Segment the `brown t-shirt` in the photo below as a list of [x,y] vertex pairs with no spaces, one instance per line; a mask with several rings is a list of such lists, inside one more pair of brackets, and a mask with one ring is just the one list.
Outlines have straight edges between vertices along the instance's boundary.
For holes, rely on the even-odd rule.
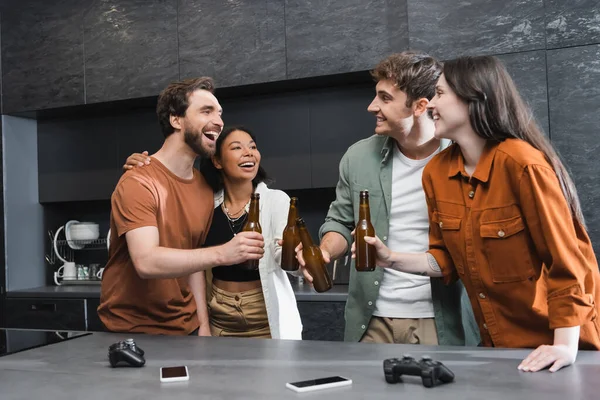
[[98,311],[99,317],[108,330],[120,332],[135,332],[153,334],[187,335],[199,326],[195,303],[188,284],[188,276],[165,279],[143,279],[138,276],[128,251],[125,233],[140,227],[153,226],[158,227],[160,246],[177,249],[194,249],[202,245],[211,222],[213,210],[213,192],[199,172],[194,169],[194,177],[188,181],[175,175],[153,157],[150,165],[128,171],[120,179],[112,196],[110,225],[111,229],[109,260],[103,274],[100,304]]

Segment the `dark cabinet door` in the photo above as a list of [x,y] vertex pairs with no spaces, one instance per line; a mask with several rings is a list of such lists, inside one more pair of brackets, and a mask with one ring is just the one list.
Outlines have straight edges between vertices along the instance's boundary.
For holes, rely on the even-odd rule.
[[302,301],[297,303],[303,326],[302,338],[306,340],[342,341],[344,336],[344,326],[345,328],[344,314],[345,302],[308,302]]
[[2,51],[3,113],[51,108],[84,104],[83,19],[83,9],[86,2],[82,0],[29,0],[27,1],[12,1],[2,8]]
[[106,331],[101,321],[98,316],[97,309],[100,303],[98,298],[93,299],[89,298],[86,300],[87,318],[87,331]]
[[124,164],[117,159],[118,146],[114,125],[109,118],[86,118],[86,119],[52,120],[38,122],[38,145],[39,199],[41,203],[67,201],[103,200],[109,199],[120,175],[120,167]]
[[266,97],[253,97],[249,99],[243,99],[232,102],[223,101],[223,118],[227,126],[242,125],[249,129],[256,137],[257,146],[262,156],[261,164],[268,174],[275,181],[269,186],[279,189],[294,189],[307,188],[311,187],[310,164],[310,145],[308,95],[298,95],[294,93],[273,95]]
[[310,0],[286,0],[285,15],[286,31],[287,79],[366,70],[373,68],[378,61],[391,53],[406,50],[408,46],[408,25],[406,0],[372,0],[368,2],[361,0],[329,1]]
[[286,79],[286,54],[285,37],[284,0],[247,0],[225,1],[203,0],[188,0],[179,2],[178,17],[179,45],[179,56],[181,79],[202,76],[212,76],[215,80],[217,87],[233,86],[281,80]]
[[374,84],[352,87],[331,89],[315,92],[311,95],[310,108],[311,169],[312,188],[335,187],[339,177],[339,163],[346,150],[353,144],[372,135],[375,127],[375,118],[366,111],[375,93]]
[[170,82],[179,79],[177,28],[177,0],[148,1],[144,0],[121,0],[117,2],[103,1],[93,1],[87,9],[84,18],[85,70],[86,102],[93,103],[158,95],[161,90]]
[[0,354],[4,354],[7,350],[7,342],[6,333],[4,330],[0,330]]
[[81,299],[72,300],[62,299],[22,298],[8,298],[6,301],[6,309],[11,311],[6,316],[6,328],[25,329],[60,330],[67,330],[84,331],[86,328],[85,311],[85,300]]
[[118,146],[118,150],[117,163],[120,169],[132,153],[141,153],[146,150],[150,155],[159,150],[163,144],[165,139],[161,131],[157,117],[154,109],[141,109],[121,115],[115,117],[115,122]]

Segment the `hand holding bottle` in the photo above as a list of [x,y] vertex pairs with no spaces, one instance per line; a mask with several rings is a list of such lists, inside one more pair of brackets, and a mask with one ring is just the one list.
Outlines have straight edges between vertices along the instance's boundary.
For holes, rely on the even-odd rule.
[[[377,266],[388,268],[387,267],[392,267],[393,261],[391,260],[392,252],[377,236],[373,237],[369,236],[364,236],[364,241],[368,244],[373,246],[375,250],[376,258],[375,262]],[[356,241],[354,241],[351,248],[352,254],[352,258],[356,260]],[[355,234],[355,230],[352,233],[353,237]]]
[[[299,263],[300,268],[306,281],[313,283],[313,278],[309,271],[308,271],[306,267],[306,263],[302,254],[303,246],[301,242],[295,249],[296,253],[296,257]],[[321,251],[323,259],[326,264],[330,263],[331,259],[331,256],[329,252],[321,247]]]

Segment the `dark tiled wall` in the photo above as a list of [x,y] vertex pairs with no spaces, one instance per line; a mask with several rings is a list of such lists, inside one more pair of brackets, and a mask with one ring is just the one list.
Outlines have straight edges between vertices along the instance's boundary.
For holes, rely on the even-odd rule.
[[[6,286],[6,276],[5,253],[5,240],[4,195],[4,184],[3,179],[0,182],[0,212],[3,217],[0,222],[0,327],[3,327],[5,322],[5,307],[4,309]],[[0,120],[0,176],[3,176],[4,172],[3,149],[3,141],[2,124]],[[5,344],[5,334],[0,334],[0,351],[2,351]],[[1,31],[1,22],[2,16],[0,13],[0,33]],[[2,103],[2,97],[0,93],[0,108]],[[0,57],[0,77],[1,75],[1,55]],[[0,80],[0,92],[2,91],[1,78]],[[1,42],[1,33],[0,35],[0,44]]]
[[[5,251],[5,218],[3,217],[0,222],[0,327],[3,327],[5,322],[5,310],[4,306],[6,289],[6,274]],[[4,186],[3,182],[0,186],[0,211],[4,217]],[[0,175],[3,175],[3,151],[0,151]],[[2,124],[0,120],[0,150],[2,147],[3,140],[2,129]],[[0,338],[0,351],[3,344],[1,335]]]
[[284,2],[280,0],[263,0],[259,1],[245,0],[232,2],[205,0],[179,1],[179,58],[182,78],[206,75],[215,77],[221,86],[247,85],[253,83],[281,80],[286,79],[286,43],[284,9]]
[[408,23],[405,0],[356,0],[334,1],[308,0],[285,0],[285,9],[287,64],[287,78],[296,78],[370,69],[379,58],[386,54],[408,49]]
[[19,110],[30,110],[81,104],[85,101],[84,85],[82,24],[83,18],[83,2],[79,0],[59,0],[50,2],[45,0],[26,0],[24,1],[7,1],[2,4],[2,67],[3,113]]
[[[600,250],[600,219],[594,211],[600,200],[600,187],[595,181],[600,165],[594,161],[599,146],[593,119],[600,106],[599,26],[600,0],[474,0],[450,4],[445,0],[391,0],[348,1],[246,0],[219,2],[204,0],[163,0],[150,3],[138,0],[109,1],[57,0],[7,0],[0,3],[2,14],[2,100],[4,113],[20,110],[34,110],[155,95],[170,79],[212,74],[220,88],[370,69],[388,53],[409,49],[420,49],[442,59],[463,54],[496,54],[504,61],[544,131],[552,138],[575,178],[593,242]],[[328,94],[311,98],[311,144],[310,175],[298,176],[297,182],[311,182],[312,187],[330,187],[337,174],[337,159],[329,152],[339,153],[337,137],[344,136],[357,140],[370,134],[369,118],[360,123],[347,123],[345,116],[362,114],[371,97],[369,89],[352,97],[328,98]],[[286,119],[307,113],[302,92],[277,102],[282,117],[273,119],[279,131],[285,130],[287,135],[265,144],[266,167],[278,171],[291,165],[306,170],[306,161],[288,150],[283,157],[276,156],[292,139],[306,152],[307,142],[300,125],[285,129]],[[118,137],[139,119],[133,113],[104,137],[97,127],[85,126],[86,134],[103,138],[96,148],[106,152],[113,135]],[[267,96],[238,108],[237,115],[249,116],[274,105]],[[119,144],[118,160],[140,147],[136,142]],[[58,182],[65,174],[56,167],[45,172]],[[103,160],[97,155],[90,155],[90,167],[101,169]],[[97,177],[105,187],[113,177]],[[271,124],[256,122],[261,132]],[[73,140],[85,148],[89,140]]]
[[92,1],[84,13],[83,28],[86,102],[91,103],[156,95],[169,82],[179,79],[179,69],[177,55],[177,0],[152,1],[152,7],[147,0],[129,0],[125,1]]
[[532,50],[545,48],[544,6],[542,0],[510,0],[506,1],[488,0],[477,0],[466,2],[448,2],[444,0],[432,0],[428,1],[408,0],[410,46],[429,52],[441,58],[451,58],[465,54],[499,54]]
[[600,44],[549,50],[547,54],[548,68],[548,86],[551,133],[552,141],[565,161],[571,172],[578,190],[588,228],[598,258],[600,254],[600,215],[597,211],[600,207],[600,163],[597,158],[600,153],[599,126],[596,116],[600,108]]

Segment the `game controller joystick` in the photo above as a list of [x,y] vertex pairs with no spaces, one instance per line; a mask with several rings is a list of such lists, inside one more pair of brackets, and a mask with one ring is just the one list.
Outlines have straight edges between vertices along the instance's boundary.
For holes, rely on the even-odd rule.
[[111,366],[116,367],[119,363],[123,362],[135,367],[140,367],[145,364],[144,351],[136,345],[133,339],[126,339],[126,340],[115,343],[109,346],[108,355]]
[[438,361],[434,361],[429,357],[425,356],[419,361],[417,361],[409,355],[405,355],[400,359],[396,358],[386,359],[383,364],[385,378],[388,383],[395,383],[399,382],[402,375],[421,376],[422,380],[424,386],[430,388],[442,383],[448,383],[454,381],[454,374],[444,365]]

